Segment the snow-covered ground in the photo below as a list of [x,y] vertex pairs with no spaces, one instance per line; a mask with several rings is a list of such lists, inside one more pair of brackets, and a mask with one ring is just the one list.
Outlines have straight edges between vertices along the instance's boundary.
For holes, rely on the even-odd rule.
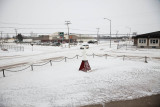
[[[112,101],[115,100],[123,100],[130,99],[156,94],[160,94],[160,58],[160,49],[137,49],[128,45],[128,47],[123,47],[117,50],[117,43],[112,43],[112,48],[109,48],[109,43],[103,42],[98,45],[91,44],[89,49],[86,51],[88,55],[96,54],[93,59],[93,56],[88,56],[87,58],[91,67],[91,71],[87,72],[78,71],[83,57],[76,57],[73,59],[69,59],[65,62],[64,60],[60,62],[52,62],[52,67],[49,63],[43,66],[34,66],[32,71],[30,67],[20,72],[13,72],[5,71],[6,77],[3,77],[3,73],[0,71],[0,107],[42,107],[65,106],[72,107],[76,106],[80,106],[90,104],[94,104]],[[25,62],[25,64],[19,67],[10,69],[9,70],[13,71],[17,71],[33,64],[40,64],[40,61],[44,63],[52,59],[57,58],[57,61],[65,57],[73,58],[76,55],[82,55],[83,50],[79,49],[80,45],[71,47],[70,49],[65,46],[61,47],[43,46],[34,46],[32,52],[32,47],[29,45],[23,45],[25,50],[22,52],[16,52],[9,50],[8,52],[4,52],[0,51],[0,69],[6,69],[2,67],[4,67]],[[147,59],[148,63],[144,63],[144,56],[150,57]],[[123,57],[117,57],[122,55],[131,56],[124,59],[123,62]],[[100,56],[106,54],[109,56],[104,56],[100,57]]]

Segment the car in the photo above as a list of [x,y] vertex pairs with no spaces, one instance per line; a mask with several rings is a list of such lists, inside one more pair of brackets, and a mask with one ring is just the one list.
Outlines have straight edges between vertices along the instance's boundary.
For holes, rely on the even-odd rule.
[[79,43],[83,43],[83,41],[79,41]]
[[93,44],[98,42],[97,41],[93,41],[92,40],[88,41],[89,44]]
[[83,48],[89,49],[89,45],[87,44],[85,44],[81,46],[80,49],[85,49]]
[[49,44],[49,42],[43,42],[44,47],[45,46],[48,46]]
[[52,46],[58,46],[62,45],[58,42],[54,42],[54,43],[49,44]]

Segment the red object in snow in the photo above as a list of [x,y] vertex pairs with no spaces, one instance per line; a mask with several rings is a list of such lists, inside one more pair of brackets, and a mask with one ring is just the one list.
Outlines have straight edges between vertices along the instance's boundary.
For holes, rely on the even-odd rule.
[[90,66],[88,62],[88,60],[82,60],[79,70],[86,72],[90,70],[91,70]]

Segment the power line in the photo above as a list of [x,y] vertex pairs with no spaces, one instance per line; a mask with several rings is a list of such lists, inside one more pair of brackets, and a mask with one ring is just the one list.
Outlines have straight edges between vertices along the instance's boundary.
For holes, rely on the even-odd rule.
[[9,28],[14,29],[12,28],[16,29],[14,28],[19,29],[66,29],[64,28],[29,28],[25,27],[27,28],[23,28],[11,27],[0,27],[1,28]]
[[30,24],[18,23],[12,23],[0,22],[0,24],[4,24],[17,25],[64,25],[62,24]]

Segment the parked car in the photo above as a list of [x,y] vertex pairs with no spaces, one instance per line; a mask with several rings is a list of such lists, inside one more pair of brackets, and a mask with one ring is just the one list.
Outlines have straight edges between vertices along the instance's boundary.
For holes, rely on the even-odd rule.
[[58,46],[62,45],[58,42],[54,42],[54,43],[49,44],[52,46]]
[[83,41],[79,41],[79,43],[83,43]]
[[83,48],[89,49],[89,45],[87,44],[85,44],[81,46],[80,49],[85,49]]
[[51,43],[48,42],[43,42],[43,45],[47,46]]
[[93,41],[92,40],[88,41],[89,44],[93,44],[98,42],[97,41]]

